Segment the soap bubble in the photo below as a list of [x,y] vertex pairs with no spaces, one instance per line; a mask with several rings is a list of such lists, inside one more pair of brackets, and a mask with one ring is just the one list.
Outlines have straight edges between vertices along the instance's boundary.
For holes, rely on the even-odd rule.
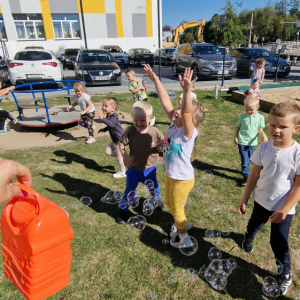
[[170,275],[170,277],[168,279],[169,282],[173,283],[177,283],[178,281],[177,276],[174,274]]
[[211,279],[210,283],[212,287],[216,290],[221,290],[225,289],[225,288],[227,284],[227,278],[226,273],[222,271],[219,271],[215,273]]
[[199,220],[199,224],[202,226],[206,225],[205,224],[205,221],[203,220]]
[[230,229],[228,227],[224,226],[224,228],[223,226],[221,231],[224,236],[228,236],[230,233]]
[[218,266],[219,270],[223,270],[227,275],[230,275],[232,272],[232,267],[231,263],[227,260],[225,259],[221,259],[220,261],[219,259],[219,264]]
[[199,276],[204,277],[205,277],[205,269],[206,271],[205,265],[202,265],[199,271]]
[[263,285],[262,290],[264,294],[265,295],[269,297],[274,297],[276,289],[278,289],[278,288],[277,284],[276,286],[272,286],[268,287],[264,286]]
[[117,204],[119,201],[114,198],[114,191],[110,190],[110,192],[109,190],[103,198],[101,198],[101,202],[109,204]]
[[91,198],[87,196],[84,196],[80,198],[80,202],[85,206],[90,206],[88,205],[92,204],[92,200]]
[[150,267],[150,273],[154,275],[157,275],[158,271],[156,268],[152,267]]
[[127,196],[128,204],[130,206],[133,208],[136,208],[138,206],[139,202],[139,196],[138,198],[135,191],[130,191]]
[[182,279],[187,279],[188,278],[188,274],[187,270],[183,270],[182,273]]
[[135,13],[139,15],[140,16],[144,16],[146,13],[146,7],[142,6],[140,6],[135,9]]
[[271,274],[275,275],[279,275],[281,274],[283,270],[283,266],[281,262],[280,261],[276,259],[271,259],[273,260],[270,260],[268,264],[267,269]]
[[155,293],[151,293],[147,295],[147,299],[149,300],[152,300],[157,299],[157,295]]
[[208,254],[208,258],[211,260],[215,260],[214,259],[220,260],[222,257],[222,253],[218,248],[214,247],[213,247],[209,250]]
[[190,207],[194,207],[195,205],[195,200],[191,198],[187,199],[186,205]]
[[147,198],[150,199],[148,198],[156,200],[157,198],[157,192],[155,188],[150,188],[146,191],[149,193]]
[[203,192],[204,188],[205,188],[203,184],[199,182],[196,182],[194,185],[193,190],[194,192],[199,193]]
[[209,267],[205,270],[205,277],[208,282],[209,282],[213,279],[212,278],[216,273],[217,272],[213,269]]
[[76,209],[77,210],[79,208],[78,203],[74,202],[71,204],[71,209]]
[[120,201],[121,200],[123,195],[122,192],[118,191],[120,190],[115,190],[113,194],[113,198],[117,201]]
[[211,171],[207,170],[206,170],[202,172],[200,177],[202,181],[203,180],[210,181],[213,179],[213,173]]
[[147,200],[145,200],[143,204],[143,210],[142,210],[144,215],[149,216],[153,214],[155,207],[153,203],[153,201]]
[[148,198],[150,194],[148,189],[147,188],[146,190],[144,185],[141,185],[139,184],[136,189],[135,192],[136,192],[136,196],[139,198]]
[[214,236],[214,231],[210,229],[207,229],[205,232],[205,237],[208,238],[213,238]]
[[187,268],[188,278],[189,280],[193,282],[196,282],[194,281],[198,280],[198,273],[195,269],[191,268],[189,268],[188,270]]
[[237,222],[236,221],[236,214],[231,213],[227,216],[227,220],[233,223]]
[[127,209],[129,206],[127,201],[126,200],[122,200],[118,203],[118,207],[121,209]]
[[211,261],[209,265],[209,268],[213,269],[215,272],[219,271],[219,264],[220,260],[216,259],[215,259]]
[[231,264],[232,265],[232,269],[235,269],[237,267],[237,263],[235,259],[231,258],[228,259],[228,260]]
[[213,204],[211,207],[211,215],[216,217],[220,217],[222,213],[222,209],[220,205],[218,204]]
[[221,234],[219,230],[213,230],[214,238],[220,238],[221,236]]
[[141,65],[145,65],[147,63],[145,61],[141,61]]
[[164,244],[169,244],[169,239],[165,238],[167,239],[163,239],[162,242]]
[[274,293],[273,297],[275,298],[280,296],[281,294],[281,292],[278,286],[277,285],[274,289]]
[[277,286],[277,282],[273,277],[269,276],[268,276],[264,278],[263,282],[263,286],[268,287],[272,287]]
[[147,179],[144,183],[145,186],[149,189],[149,188],[153,188],[154,187],[154,183],[151,179]]
[[139,216],[134,216],[128,219],[127,224],[131,227],[139,231],[143,230],[145,228],[146,224],[146,219],[142,216],[141,216],[137,215]]
[[188,236],[183,239],[183,240],[179,242],[179,249],[181,253],[187,256],[191,256],[191,255],[195,254],[198,248],[198,244],[195,238],[191,236]]

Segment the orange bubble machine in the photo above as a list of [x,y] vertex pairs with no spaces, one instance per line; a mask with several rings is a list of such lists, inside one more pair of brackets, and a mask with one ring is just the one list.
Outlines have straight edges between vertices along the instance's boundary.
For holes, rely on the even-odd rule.
[[67,286],[70,280],[70,272],[72,252],[71,251],[71,241],[74,235],[73,229],[71,227],[67,213],[57,205],[51,201],[40,195],[34,190],[22,184],[16,183],[23,190],[21,195],[11,200],[4,208],[1,216],[2,252],[4,263],[4,267],[5,277],[15,285],[28,300],[42,300],[47,298]]

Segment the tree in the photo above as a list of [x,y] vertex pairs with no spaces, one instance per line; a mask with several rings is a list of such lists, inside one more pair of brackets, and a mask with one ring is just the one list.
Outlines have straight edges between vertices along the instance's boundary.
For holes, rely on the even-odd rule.
[[194,40],[194,35],[190,32],[180,35],[180,44],[185,43],[190,43],[194,41],[195,39]]

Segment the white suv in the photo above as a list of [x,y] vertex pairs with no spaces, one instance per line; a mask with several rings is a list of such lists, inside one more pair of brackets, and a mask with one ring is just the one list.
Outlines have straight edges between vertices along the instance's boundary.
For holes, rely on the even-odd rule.
[[[16,53],[14,58],[9,64],[9,78],[12,85],[18,85],[28,83],[44,81],[58,81],[62,80],[63,76],[63,67],[61,63],[57,58],[54,53],[50,50],[38,49],[30,50],[32,49],[25,49]],[[59,84],[60,86],[63,84]]]

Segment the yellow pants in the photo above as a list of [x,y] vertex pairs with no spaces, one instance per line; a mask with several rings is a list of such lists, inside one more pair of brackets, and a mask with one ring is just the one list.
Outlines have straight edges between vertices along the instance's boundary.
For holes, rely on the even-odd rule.
[[195,180],[194,178],[190,180],[186,181],[172,179],[167,176],[166,177],[165,189],[166,195],[165,193],[166,203],[171,210],[171,212],[175,220],[175,224],[178,229],[185,229],[187,226],[187,222],[186,217],[184,211],[184,207],[190,191],[193,188]]

